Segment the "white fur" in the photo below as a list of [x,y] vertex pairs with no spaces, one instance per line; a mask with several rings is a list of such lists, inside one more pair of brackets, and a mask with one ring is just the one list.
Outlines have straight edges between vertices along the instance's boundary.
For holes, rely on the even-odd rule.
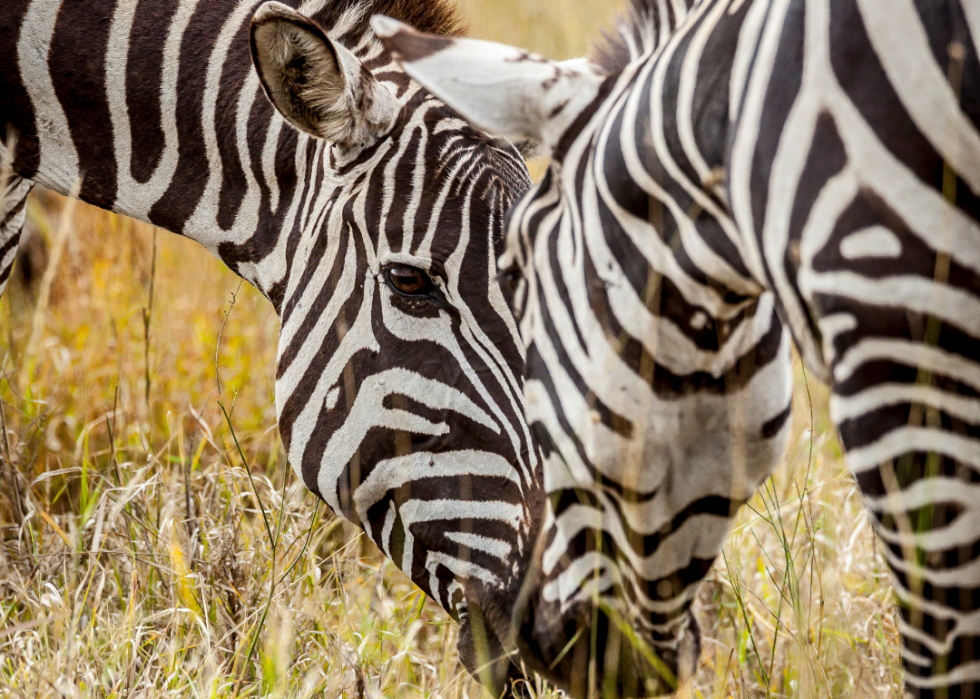
[[511,46],[474,39],[454,39],[445,47],[417,60],[412,60],[401,55],[398,49],[402,41],[431,42],[434,48],[447,42],[444,37],[426,37],[401,23],[383,16],[374,16],[371,27],[385,43],[408,74],[471,123],[491,134],[516,139],[528,139],[552,149],[570,124],[594,98],[603,79],[597,68],[585,59],[558,62],[550,61]]

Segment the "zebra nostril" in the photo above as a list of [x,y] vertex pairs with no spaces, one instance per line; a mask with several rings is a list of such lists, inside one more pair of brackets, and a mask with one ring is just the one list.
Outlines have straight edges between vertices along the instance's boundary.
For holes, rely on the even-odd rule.
[[532,699],[536,696],[530,682],[526,679],[515,679],[517,680],[512,680],[508,688],[509,690],[509,696],[515,699]]

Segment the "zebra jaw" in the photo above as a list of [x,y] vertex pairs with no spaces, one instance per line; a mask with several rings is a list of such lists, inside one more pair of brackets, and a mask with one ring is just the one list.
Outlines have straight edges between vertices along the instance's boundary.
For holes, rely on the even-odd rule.
[[450,38],[419,32],[407,25],[382,15],[375,15],[371,21],[372,29],[392,56],[413,79],[476,127],[492,135],[539,144],[553,154],[558,147],[562,136],[596,97],[604,80],[597,67],[584,58],[555,63],[517,47],[475,39]]

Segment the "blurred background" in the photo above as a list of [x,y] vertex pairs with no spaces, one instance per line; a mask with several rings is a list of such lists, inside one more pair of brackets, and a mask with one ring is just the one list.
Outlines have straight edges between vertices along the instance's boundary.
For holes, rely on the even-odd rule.
[[[28,205],[29,243],[24,246],[0,310],[0,697],[482,697],[456,659],[454,624],[352,528],[325,512],[286,467],[275,426],[273,383],[278,323],[268,302],[195,244],[125,218],[38,191]],[[697,610],[704,635],[701,671],[687,695],[702,697],[900,697],[894,600],[854,483],[842,468],[840,451],[826,414],[826,392],[798,369],[793,441],[784,464],[740,515],[723,555],[703,587]],[[458,0],[474,36],[522,45],[556,60],[584,55],[618,9],[618,3],[579,0]]]

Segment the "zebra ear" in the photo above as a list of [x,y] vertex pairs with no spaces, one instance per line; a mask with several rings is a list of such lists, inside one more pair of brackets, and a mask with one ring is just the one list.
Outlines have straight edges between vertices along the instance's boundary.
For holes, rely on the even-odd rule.
[[423,34],[395,20],[378,15],[372,18],[371,27],[387,49],[409,75],[473,125],[493,135],[505,136],[517,142],[539,143],[553,152],[561,135],[581,112],[593,101],[604,78],[592,64],[583,59],[564,62],[552,62],[517,48],[482,40],[450,38]]
[[375,78],[350,51],[330,39],[312,20],[279,2],[268,2],[259,7],[252,19],[250,39],[253,60],[266,93],[279,112],[295,127],[316,137],[348,147],[369,144],[388,131],[400,107],[390,89]]

